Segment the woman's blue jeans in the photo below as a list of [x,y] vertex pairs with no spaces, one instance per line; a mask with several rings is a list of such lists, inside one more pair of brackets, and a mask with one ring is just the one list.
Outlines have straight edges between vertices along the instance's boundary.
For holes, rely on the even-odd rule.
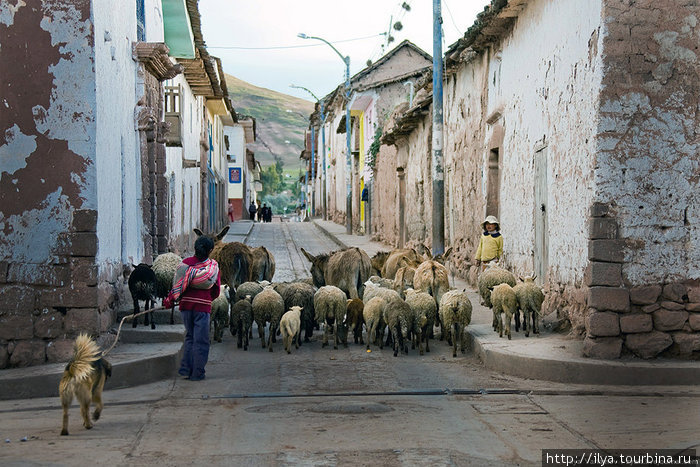
[[208,356],[210,344],[209,338],[210,326],[209,322],[210,318],[210,314],[205,312],[200,312],[185,310],[181,310],[181,313],[186,331],[182,361],[179,370],[180,375],[189,377],[192,380],[200,380],[205,378],[205,366],[208,360]]

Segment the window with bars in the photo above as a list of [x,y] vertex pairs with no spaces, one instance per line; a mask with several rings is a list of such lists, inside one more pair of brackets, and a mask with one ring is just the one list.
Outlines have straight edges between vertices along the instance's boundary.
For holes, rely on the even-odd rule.
[[182,97],[180,84],[176,85],[168,85],[164,86],[164,103],[165,121],[170,123],[170,128],[165,140],[168,146],[182,146],[182,117],[181,113],[182,105]]

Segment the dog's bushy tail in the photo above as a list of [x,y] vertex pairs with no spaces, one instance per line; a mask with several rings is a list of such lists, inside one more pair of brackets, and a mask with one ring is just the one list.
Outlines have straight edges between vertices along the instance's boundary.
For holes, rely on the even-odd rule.
[[93,370],[93,363],[101,358],[100,351],[95,341],[87,334],[81,333],[76,339],[74,343],[74,353],[71,359],[65,369],[67,374],[73,379],[78,382],[82,381],[89,377]]

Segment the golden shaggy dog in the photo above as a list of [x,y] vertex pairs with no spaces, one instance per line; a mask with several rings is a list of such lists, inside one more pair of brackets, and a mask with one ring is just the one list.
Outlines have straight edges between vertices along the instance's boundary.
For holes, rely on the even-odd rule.
[[86,429],[91,429],[93,425],[90,420],[89,413],[90,403],[94,402],[96,406],[93,416],[94,421],[99,419],[103,406],[102,393],[106,378],[111,376],[112,366],[108,361],[101,357],[101,353],[95,341],[86,334],[80,334],[74,343],[74,354],[65,368],[59,386],[59,392],[63,410],[63,421],[61,435],[68,435],[68,411],[74,396],[78,399],[81,409],[81,414],[83,418],[83,424]]

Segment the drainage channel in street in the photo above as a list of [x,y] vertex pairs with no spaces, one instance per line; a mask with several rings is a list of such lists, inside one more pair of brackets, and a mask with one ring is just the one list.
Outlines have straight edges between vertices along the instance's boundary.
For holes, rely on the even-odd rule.
[[313,398],[336,397],[363,397],[386,396],[441,396],[462,395],[485,396],[510,395],[565,396],[642,397],[700,397],[700,393],[670,393],[631,391],[577,390],[552,390],[548,389],[540,390],[506,389],[500,388],[484,389],[441,388],[443,389],[419,389],[399,391],[364,391],[321,393],[298,393],[276,392],[214,395],[204,394],[198,398],[206,400],[221,399],[251,399],[274,398]]
[[[549,389],[533,390],[498,388],[482,389],[443,388],[441,389],[421,389],[398,391],[367,391],[320,393],[294,393],[282,392],[250,393],[215,395],[203,394],[198,397],[178,397],[173,399],[189,400],[248,399],[273,399],[316,398],[393,396],[397,397],[434,396],[452,396],[456,395],[477,396],[490,396],[513,395],[538,396],[624,397],[687,398],[700,398],[700,392],[677,392],[663,393],[654,391],[646,392],[639,391],[569,390],[553,390]],[[28,407],[19,407],[7,409],[0,409],[0,414],[9,413],[61,410],[60,402],[55,405]],[[108,402],[105,406],[126,406],[140,404],[152,404],[167,401],[170,397],[156,399]]]

